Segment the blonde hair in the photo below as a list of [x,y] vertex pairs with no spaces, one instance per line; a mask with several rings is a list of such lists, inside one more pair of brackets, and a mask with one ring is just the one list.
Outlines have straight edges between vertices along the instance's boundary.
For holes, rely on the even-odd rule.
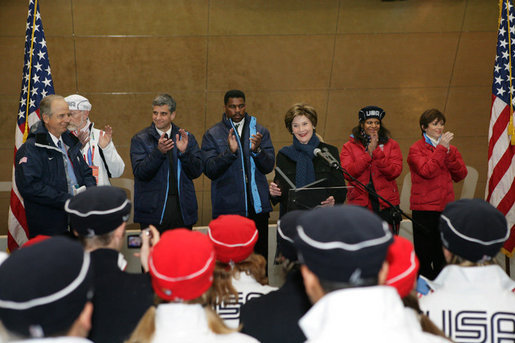
[[[156,306],[151,306],[145,313],[132,333],[129,339],[124,342],[127,343],[149,343],[152,341],[155,331]],[[229,334],[239,331],[234,329],[229,328],[211,307],[207,306],[206,292],[198,298],[183,303],[192,305],[196,304],[200,304],[204,309],[208,326],[211,331],[216,334]],[[156,301],[162,303],[164,302],[160,299]]]
[[453,253],[452,252],[452,256],[448,264],[457,265],[464,267],[470,267],[483,266],[494,265],[498,264],[496,260],[493,258],[490,260],[481,261],[475,262],[470,261],[460,256]]
[[251,276],[262,285],[268,284],[268,279],[266,275],[266,261],[263,256],[255,253],[252,253],[247,259],[235,264],[228,264],[217,261],[215,267],[213,278],[213,284],[210,289],[206,292],[207,296],[207,303],[211,306],[215,306],[224,303],[234,303],[238,301],[238,293],[232,284],[232,277],[238,278],[240,273],[244,273]]

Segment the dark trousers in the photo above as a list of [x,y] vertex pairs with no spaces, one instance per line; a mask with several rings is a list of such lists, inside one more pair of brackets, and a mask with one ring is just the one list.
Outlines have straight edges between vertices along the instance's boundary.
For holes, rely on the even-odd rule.
[[191,230],[193,226],[185,226],[183,220],[177,195],[168,195],[165,211],[163,218],[162,223],[140,223],[140,228],[143,229],[147,227],[151,224],[154,225],[161,234],[165,231],[176,228],[186,228]]
[[441,212],[431,211],[412,211],[413,225],[413,233],[415,252],[420,262],[420,266],[419,273],[429,279],[433,281],[446,264],[445,259],[443,254],[441,238],[439,230],[439,220]]
[[268,228],[269,212],[256,214],[253,209],[249,208],[248,218],[254,221],[256,225],[258,232],[258,239],[254,248],[255,253],[263,255],[268,262]]

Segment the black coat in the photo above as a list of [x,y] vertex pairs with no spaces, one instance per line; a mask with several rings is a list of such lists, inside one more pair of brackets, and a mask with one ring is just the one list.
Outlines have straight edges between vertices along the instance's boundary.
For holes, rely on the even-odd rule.
[[279,289],[257,298],[251,300],[241,307],[240,318],[240,323],[243,327],[241,332],[254,337],[259,341],[263,343],[271,342],[272,343],[278,342],[285,343],[304,342],[306,338],[298,325],[299,319],[308,311],[311,306],[309,299],[305,292],[302,276],[299,269],[291,271],[287,276],[285,284]]
[[[345,186],[345,179],[342,173],[334,168],[330,167],[325,160],[318,156],[317,156],[312,159],[315,172],[315,180],[326,178],[328,179],[314,187],[328,187]],[[287,211],[288,201],[288,191],[292,188],[283,179],[276,171],[274,181],[281,188],[282,194],[280,197],[272,197],[272,203],[280,202],[280,216],[284,215]],[[279,151],[276,160],[276,166],[280,168],[285,175],[295,184],[296,182],[296,162],[292,160]],[[328,196],[331,195],[335,198],[335,204],[344,204],[347,192],[345,188],[336,190],[328,191]],[[322,150],[326,148],[337,161],[339,161],[339,156],[338,149],[334,146],[321,142],[320,141],[318,148]]]
[[92,327],[89,338],[96,343],[113,343],[126,341],[147,309],[153,305],[154,296],[149,275],[145,274],[133,274],[124,272],[117,266],[118,252],[111,249],[98,249],[91,252],[91,257],[94,274],[94,289]]

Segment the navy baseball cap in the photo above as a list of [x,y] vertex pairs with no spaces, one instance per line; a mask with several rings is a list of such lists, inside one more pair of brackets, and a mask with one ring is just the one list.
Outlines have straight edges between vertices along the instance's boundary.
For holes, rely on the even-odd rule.
[[365,280],[376,278],[386,258],[388,247],[393,241],[393,237],[387,223],[370,211],[361,207],[349,205],[317,208],[301,216],[298,222],[295,244],[299,253],[299,261],[303,263],[316,275],[322,280],[360,285]]
[[472,262],[480,262],[490,260],[499,252],[504,243],[509,238],[509,230],[505,216],[498,210],[486,201],[479,199],[462,199],[457,201],[449,203],[441,215],[439,227],[443,246],[453,253]]
[[99,186],[87,188],[86,190],[67,200],[65,204],[65,211],[70,215],[70,227],[82,236],[89,237],[100,235],[113,231],[129,218],[131,207],[131,203],[126,194],[122,189],[111,186]]
[[62,236],[56,236],[27,247],[14,251],[0,266],[0,320],[8,331],[24,337],[46,337],[61,333],[69,330],[84,308],[87,301],[91,300],[93,294],[92,273],[89,253],[85,252],[78,242]]

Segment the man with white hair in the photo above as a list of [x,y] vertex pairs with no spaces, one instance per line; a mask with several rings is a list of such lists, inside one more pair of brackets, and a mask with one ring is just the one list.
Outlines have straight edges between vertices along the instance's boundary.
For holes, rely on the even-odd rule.
[[70,122],[68,128],[73,133],[78,137],[82,144],[81,151],[85,160],[91,168],[98,185],[110,185],[109,178],[114,177],[120,177],[123,173],[125,165],[122,159],[118,153],[112,141],[112,128],[108,125],[104,126],[104,131],[94,128],[94,124],[90,121],[89,116],[92,106],[88,99],[78,94],[73,94],[65,98],[71,112]]

